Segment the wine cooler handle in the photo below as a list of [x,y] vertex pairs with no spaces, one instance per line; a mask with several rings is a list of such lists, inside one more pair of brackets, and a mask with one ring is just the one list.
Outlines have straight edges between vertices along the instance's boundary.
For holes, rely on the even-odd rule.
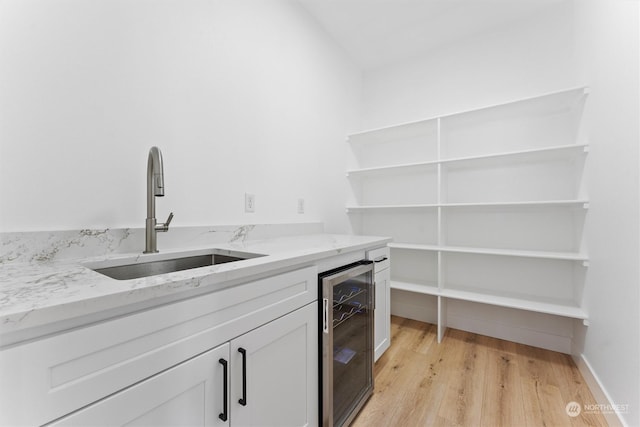
[[239,404],[243,406],[247,406],[247,397],[246,393],[247,389],[246,382],[247,376],[246,361],[247,357],[245,348],[238,348],[238,352],[242,354],[242,398],[239,399]]
[[329,302],[328,298],[323,298],[323,333],[328,334],[329,332]]
[[228,387],[228,362],[224,359],[220,357],[219,362],[223,367],[223,412],[218,415],[221,420],[226,422],[228,419],[228,391],[227,393]]
[[370,305],[374,311],[376,308],[376,284],[375,279],[372,283],[371,292],[370,299],[371,297],[371,305]]

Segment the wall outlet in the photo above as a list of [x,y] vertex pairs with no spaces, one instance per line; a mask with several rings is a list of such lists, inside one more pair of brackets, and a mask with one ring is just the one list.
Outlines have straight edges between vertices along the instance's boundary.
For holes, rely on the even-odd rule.
[[255,194],[245,193],[245,212],[250,213],[256,212],[255,211]]
[[299,198],[297,202],[297,210],[298,214],[303,214],[305,209],[305,202],[303,198]]

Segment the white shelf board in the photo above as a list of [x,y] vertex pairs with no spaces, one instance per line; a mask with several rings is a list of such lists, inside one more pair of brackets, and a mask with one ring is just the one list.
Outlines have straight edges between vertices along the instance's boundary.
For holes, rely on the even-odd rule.
[[348,170],[346,175],[349,177],[354,177],[366,175],[370,175],[383,174],[389,172],[394,172],[398,171],[403,172],[407,172],[418,169],[433,167],[438,165],[439,161],[435,160],[422,162],[400,164],[367,168]]
[[487,248],[431,245],[404,243],[389,243],[388,245],[390,248],[445,252],[456,253],[463,253],[489,255],[507,256],[550,259],[576,261],[588,261],[588,257],[584,254],[571,252],[562,252],[542,251],[522,250]]
[[392,249],[403,249],[414,250],[433,251],[437,251],[438,246],[436,245],[417,244],[407,243],[388,243],[387,246]]
[[530,299],[501,296],[463,290],[449,289],[444,288],[440,293],[441,296],[448,298],[511,308],[561,316],[585,320],[588,317],[584,310],[577,306],[570,303],[546,302]]
[[439,290],[436,283],[426,282],[428,283],[412,282],[401,280],[393,280],[393,278],[390,282],[391,289],[395,289],[436,296],[439,295]]
[[493,159],[503,157],[533,157],[562,154],[568,155],[577,151],[588,152],[588,144],[571,144],[569,145],[551,146],[547,147],[532,149],[513,151],[499,152],[488,154],[444,159],[421,162],[391,165],[357,169],[352,169],[347,171],[347,177],[355,177],[388,173],[401,172],[406,172],[418,169],[436,166],[439,164],[452,164]]
[[569,302],[537,301],[539,300],[489,294],[464,290],[452,289],[438,289],[437,284],[433,283],[428,283],[412,282],[392,279],[390,283],[390,288],[422,294],[437,296],[453,299],[523,310],[585,320],[588,318],[586,312],[576,305]]
[[487,202],[455,203],[414,204],[380,205],[351,205],[346,207],[347,212],[359,212],[381,210],[396,210],[427,209],[440,207],[447,208],[482,207],[565,207],[579,207],[588,208],[589,201],[585,199],[576,199],[574,200],[551,200],[529,201],[505,202]]
[[587,209],[589,201],[585,199],[569,199],[567,200],[549,200],[527,201],[520,201],[508,202],[504,201],[500,202],[479,202],[447,203],[437,205],[445,208],[450,207],[456,208],[459,207],[528,207],[533,207],[538,206],[543,207],[547,206],[552,207],[554,206],[561,207],[581,206]]
[[416,136],[437,130],[437,121],[438,117],[433,117],[399,124],[381,127],[357,132],[347,135],[347,142],[352,143],[369,143],[384,142],[389,139],[399,139]]
[[583,87],[577,87],[544,93],[539,95],[529,97],[513,99],[508,101],[494,104],[490,104],[476,108],[445,114],[438,117],[441,118],[447,118],[470,113],[506,106],[513,104],[522,103],[532,101],[540,100],[546,97],[562,96],[573,97],[581,96],[589,94],[590,90],[588,87],[581,86]]
[[586,95],[590,92],[588,87],[575,87],[546,93],[541,95],[510,100],[505,102],[487,105],[472,109],[464,110],[426,118],[414,121],[352,133],[347,136],[347,142],[361,142],[371,136],[371,142],[376,142],[388,136],[387,135],[406,132],[402,129],[416,126],[422,126],[437,120],[475,112],[522,102],[533,101],[548,97],[559,95],[576,96]]
[[577,151],[583,152],[588,152],[588,144],[571,144],[567,145],[550,146],[532,149],[499,152],[480,155],[440,159],[439,164],[449,164],[470,162],[493,159],[504,157],[540,157],[550,155],[569,155]]
[[346,208],[348,213],[351,212],[362,212],[366,211],[387,210],[401,210],[422,209],[437,208],[440,204],[408,204],[404,205],[379,205],[357,206],[347,206]]

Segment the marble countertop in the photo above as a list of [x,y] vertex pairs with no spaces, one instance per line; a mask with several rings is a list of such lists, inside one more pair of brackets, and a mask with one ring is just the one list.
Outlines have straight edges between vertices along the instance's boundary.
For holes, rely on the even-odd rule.
[[[256,240],[251,240],[163,251],[159,254],[124,253],[89,258],[54,261],[11,262],[0,265],[0,337],[26,330],[57,324],[60,330],[73,326],[69,321],[85,318],[95,313],[111,311],[157,301],[162,302],[192,295],[196,292],[207,292],[226,287],[231,282],[238,282],[285,269],[312,264],[323,259],[349,252],[386,245],[391,239],[382,237],[321,234],[316,234]],[[262,254],[266,256],[241,261],[129,280],[115,280],[94,271],[86,265],[115,264],[132,259],[136,262],[190,255],[213,247],[223,249]]]

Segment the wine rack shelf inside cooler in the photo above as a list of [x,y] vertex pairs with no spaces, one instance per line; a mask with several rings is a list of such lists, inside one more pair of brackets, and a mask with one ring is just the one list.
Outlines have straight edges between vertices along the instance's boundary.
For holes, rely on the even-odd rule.
[[354,316],[360,314],[365,313],[369,308],[368,304],[358,300],[362,297],[366,296],[366,289],[353,286],[349,286],[347,287],[339,287],[334,290],[333,317],[333,328],[335,328]]

